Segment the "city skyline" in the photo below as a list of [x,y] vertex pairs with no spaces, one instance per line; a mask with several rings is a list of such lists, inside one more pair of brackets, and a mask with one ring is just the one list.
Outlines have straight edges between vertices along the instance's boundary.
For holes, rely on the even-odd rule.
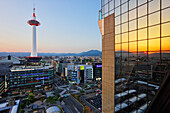
[[0,28],[1,32],[0,37],[1,37],[0,46],[0,52],[31,52],[31,31],[30,26],[27,25],[27,20],[32,18],[32,10],[35,5],[36,11],[36,15],[42,26],[37,27],[37,52],[42,53],[78,53],[83,51],[94,50],[101,50],[101,37],[99,33],[99,29],[97,24],[98,18],[97,19],[98,14],[98,10],[100,7],[100,0],[96,1],[92,1],[88,0],[84,1],[56,1],[52,0],[48,2],[44,0],[40,2],[41,1],[23,1],[19,0],[15,1],[8,1],[2,0],[0,6],[2,9],[0,13],[2,17],[0,20],[2,22]]

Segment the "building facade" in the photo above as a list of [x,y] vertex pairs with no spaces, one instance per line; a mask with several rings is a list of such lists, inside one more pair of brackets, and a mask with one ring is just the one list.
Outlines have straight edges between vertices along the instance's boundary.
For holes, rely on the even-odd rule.
[[102,76],[102,63],[92,63],[93,69],[93,80],[101,80]]
[[0,77],[0,98],[2,98],[2,94],[4,93],[5,89],[5,79],[4,78],[6,77]]
[[92,81],[93,77],[93,70],[92,65],[77,65],[76,67],[75,65],[75,70],[77,73],[77,84],[81,84],[79,83],[86,84],[87,82],[88,81]]
[[54,83],[54,71],[52,66],[45,66],[47,67],[39,66],[29,66],[24,68],[24,66],[17,67],[15,66],[10,70],[9,81],[9,90],[11,94],[24,94],[25,92],[29,93],[30,92],[35,92],[42,91],[47,89],[52,88],[52,84]]
[[145,112],[148,107],[157,93],[162,82],[165,77],[169,75],[170,47],[170,29],[170,10],[170,0],[101,0],[101,9],[99,12],[99,19],[98,23],[102,36],[102,111],[105,113],[121,112],[125,113],[132,112]]

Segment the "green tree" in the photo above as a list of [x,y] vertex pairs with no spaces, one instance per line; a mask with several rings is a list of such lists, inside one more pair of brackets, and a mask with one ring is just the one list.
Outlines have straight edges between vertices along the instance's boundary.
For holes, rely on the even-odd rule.
[[45,99],[43,98],[39,99],[43,102]]
[[25,112],[24,109],[22,109],[18,112],[20,113],[24,113]]
[[84,113],[87,113],[87,107],[85,105],[84,109]]
[[29,105],[31,103],[28,99],[26,102],[26,105]]
[[60,102],[64,99],[60,97],[59,100]]
[[83,89],[82,91],[81,89],[80,93],[84,93]]
[[21,109],[24,109],[26,105],[23,103],[21,105]]
[[50,99],[50,104],[54,104],[55,100],[53,98],[51,101]]
[[32,93],[31,92],[28,96],[28,100],[31,102],[33,102],[35,99],[35,95]]
[[52,99],[57,100],[58,100],[58,98],[60,97],[56,96]]

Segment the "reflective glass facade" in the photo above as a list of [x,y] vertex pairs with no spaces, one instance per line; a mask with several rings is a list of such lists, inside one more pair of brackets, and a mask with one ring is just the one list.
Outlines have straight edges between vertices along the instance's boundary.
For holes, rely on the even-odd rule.
[[102,0],[102,7],[100,11],[101,15],[100,20],[114,13],[115,25],[114,24],[115,30],[115,46],[115,112],[121,112],[126,113],[133,112],[137,113],[138,112],[145,112],[150,103],[158,90],[164,78],[167,74],[169,70],[170,62],[170,0]]

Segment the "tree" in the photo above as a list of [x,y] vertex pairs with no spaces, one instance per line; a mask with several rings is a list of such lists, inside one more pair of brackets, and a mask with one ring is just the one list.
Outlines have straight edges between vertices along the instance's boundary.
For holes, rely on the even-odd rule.
[[60,94],[57,94],[58,97],[60,97]]
[[21,109],[24,109],[26,105],[23,103],[21,105]]
[[18,112],[20,113],[24,113],[25,112],[24,109],[22,109]]
[[84,109],[84,113],[87,113],[87,107],[85,105]]
[[82,91],[81,89],[80,93],[84,93],[83,89]]
[[60,97],[56,96],[52,99],[57,100],[58,100],[58,98]]
[[51,99],[50,102],[50,104],[54,104],[55,100],[53,99]]
[[64,99],[60,97],[59,100],[60,102]]
[[31,102],[28,100],[27,99],[26,105],[29,105]]
[[39,99],[43,102],[45,99],[43,98]]
[[28,100],[31,102],[33,102],[35,99],[35,95],[32,93],[31,92],[28,96]]

